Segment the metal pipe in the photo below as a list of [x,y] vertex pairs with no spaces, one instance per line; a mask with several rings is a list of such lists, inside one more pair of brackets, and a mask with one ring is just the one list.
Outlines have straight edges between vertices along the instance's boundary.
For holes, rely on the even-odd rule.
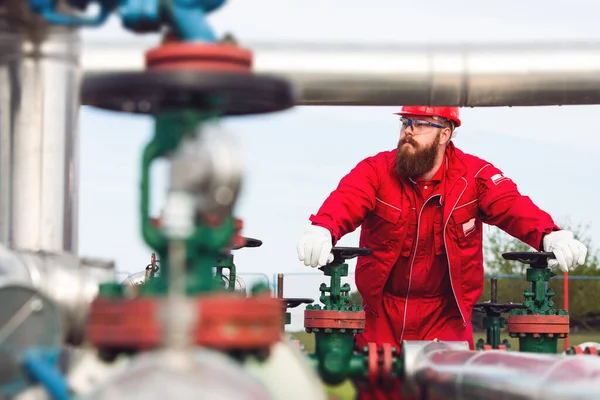
[[73,344],[80,344],[84,337],[89,308],[91,303],[98,293],[100,283],[107,282],[114,282],[116,278],[114,262],[106,260],[89,258],[80,258],[68,253],[58,253],[11,250],[0,243],[0,287],[17,283],[27,285],[36,288],[59,305],[64,314],[64,320],[67,332],[66,340]]
[[[420,104],[479,107],[496,106],[531,106],[600,104],[600,42],[588,43],[555,43],[503,44],[373,45],[319,45],[251,43],[243,45],[253,50],[255,55],[254,65],[257,72],[282,75],[294,82],[298,89],[298,105],[333,105],[388,106]],[[144,51],[156,44],[114,42],[108,43],[88,42],[83,50],[82,64],[87,73],[104,72],[111,70],[141,70],[144,65]]]
[[414,362],[412,380],[417,383],[419,393],[424,399],[453,400],[480,398],[501,398],[507,400],[521,400],[596,399],[600,398],[600,388],[596,382],[600,372],[600,358],[596,356],[569,356],[499,351],[484,351],[476,352],[465,350],[456,350],[434,344],[435,347],[428,345],[423,348]]
[[278,273],[277,276],[277,298],[282,299],[283,297],[283,292],[284,278],[284,274],[282,273]]
[[78,161],[77,116],[79,105],[78,97],[80,74],[78,60],[80,51],[78,33],[74,30],[49,26],[29,12],[29,2],[20,0],[4,0],[0,6],[0,242],[14,248],[33,250],[64,251],[76,254],[78,250]]
[[492,303],[496,303],[498,302],[497,295],[497,280],[496,278],[492,278],[491,281],[491,295],[490,302]]

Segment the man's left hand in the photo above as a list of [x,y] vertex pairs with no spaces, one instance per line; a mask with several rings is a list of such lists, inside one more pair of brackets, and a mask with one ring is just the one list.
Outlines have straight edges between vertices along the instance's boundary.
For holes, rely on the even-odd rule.
[[561,230],[552,232],[546,235],[543,240],[543,247],[545,252],[553,252],[556,258],[548,260],[548,267],[553,268],[559,266],[560,270],[566,272],[573,270],[579,266],[584,264],[587,254],[587,247],[582,243],[574,238],[573,232]]

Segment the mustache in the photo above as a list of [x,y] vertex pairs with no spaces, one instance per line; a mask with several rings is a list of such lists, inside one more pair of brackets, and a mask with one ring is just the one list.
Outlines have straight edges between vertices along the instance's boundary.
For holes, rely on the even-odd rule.
[[416,141],[415,141],[411,138],[410,137],[406,137],[406,138],[400,140],[400,145],[402,145],[406,143],[408,143],[414,146],[418,145],[417,144]]

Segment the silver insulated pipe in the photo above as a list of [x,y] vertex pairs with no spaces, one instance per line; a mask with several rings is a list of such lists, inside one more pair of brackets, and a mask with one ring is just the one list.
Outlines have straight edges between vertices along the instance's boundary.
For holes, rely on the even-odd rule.
[[[492,44],[365,44],[359,45],[341,44],[261,43],[240,43],[254,52],[254,67],[257,72],[283,76],[295,83],[298,91],[297,105],[331,106],[336,105],[375,106],[418,105],[439,105],[472,107],[574,105],[600,104],[600,42],[567,42]],[[82,57],[82,65],[86,73],[92,74],[112,70],[141,70],[144,66],[144,51],[157,43],[122,42],[90,42],[86,43]]]
[[0,3],[0,243],[13,248],[32,250],[61,251],[76,254],[78,246],[78,151],[77,130],[79,102],[78,98],[80,74],[78,65],[80,48],[78,32],[74,30],[49,26],[29,11],[29,2],[22,0],[6,0]]
[[256,70],[288,76],[299,88],[299,105],[357,105],[362,106],[434,105],[480,107],[499,106],[534,106],[600,104],[600,43],[546,43],[524,44],[441,44],[432,45],[312,46],[285,47],[272,45],[257,47]]

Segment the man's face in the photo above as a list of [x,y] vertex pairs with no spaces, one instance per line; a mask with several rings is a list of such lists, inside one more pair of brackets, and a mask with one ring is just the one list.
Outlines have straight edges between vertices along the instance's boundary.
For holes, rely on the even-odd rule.
[[[430,171],[434,166],[436,157],[441,148],[440,143],[442,133],[442,129],[427,125],[420,125],[415,122],[413,126],[401,127],[400,139],[398,143],[398,149],[396,159],[396,170],[401,176],[408,177],[418,177]],[[430,117],[423,116],[409,115],[404,118],[414,121],[426,121],[438,125],[447,125],[437,121]]]

